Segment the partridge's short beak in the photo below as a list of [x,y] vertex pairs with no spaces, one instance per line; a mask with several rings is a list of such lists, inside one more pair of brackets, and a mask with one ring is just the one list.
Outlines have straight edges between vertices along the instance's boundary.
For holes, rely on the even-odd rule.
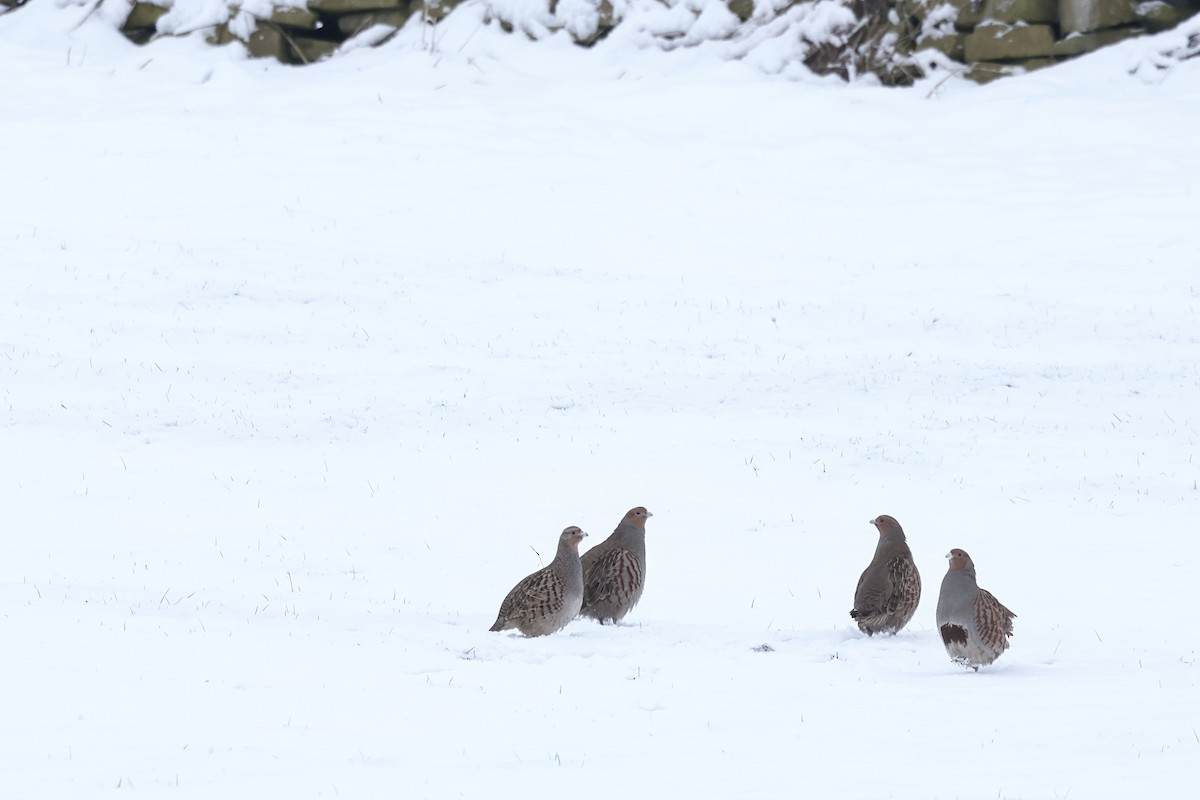
[[949,552],[945,555],[946,560],[947,559],[951,559],[953,556],[953,554]]
[[646,513],[646,517],[648,518],[653,516],[655,515],[651,512],[647,510]]

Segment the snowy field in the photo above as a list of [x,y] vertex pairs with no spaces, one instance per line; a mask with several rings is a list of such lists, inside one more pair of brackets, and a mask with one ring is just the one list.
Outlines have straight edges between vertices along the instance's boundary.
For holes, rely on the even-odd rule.
[[[902,91],[776,78],[696,53],[529,43],[452,19],[432,55],[412,30],[386,46],[303,69],[250,60],[185,39],[134,48],[98,20],[43,2],[0,18],[0,686],[0,769],[6,798],[641,798],[1185,798],[1200,774],[1200,674],[1195,620],[1200,500],[1200,58],[1161,71],[1145,67],[1166,37],[1134,41],[1058,68],[980,88],[955,78]],[[487,632],[509,587],[552,557],[559,530],[577,523],[598,543],[632,505],[649,507],[647,593],[622,627],[581,621],[540,640]],[[951,546],[971,552],[982,584],[1019,615],[1010,652],[975,674],[951,664],[934,629],[934,607]],[[903,523],[924,578],[925,597],[910,628],[888,640],[862,637],[846,613],[877,536],[867,520],[886,512]]]

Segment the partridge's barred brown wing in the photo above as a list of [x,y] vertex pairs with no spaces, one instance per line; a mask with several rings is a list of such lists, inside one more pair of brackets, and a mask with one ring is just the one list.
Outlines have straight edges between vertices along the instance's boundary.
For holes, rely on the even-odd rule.
[[946,556],[950,561],[948,570],[942,582],[936,615],[937,624],[945,647],[952,660],[966,667],[977,670],[980,666],[993,663],[1009,646],[1009,638],[1013,633],[1013,619],[1017,616],[1002,604],[988,591],[978,587],[973,561],[965,551],[955,548]]
[[520,580],[503,600],[496,620],[490,631],[501,631],[515,628],[527,636],[546,635],[560,630],[578,614],[583,598],[582,570],[578,549],[579,544],[587,534],[573,526],[565,529],[560,536],[556,556],[552,564]]
[[873,559],[861,575],[856,588],[853,609],[849,612],[862,632],[872,635],[879,633],[895,633],[904,628],[914,615],[920,601],[921,589],[920,576],[907,543],[903,530],[896,520],[884,514],[870,522],[878,529],[879,539]]
[[645,584],[645,520],[654,515],[643,507],[635,507],[627,513],[610,536],[582,556],[584,592],[581,614],[594,618],[602,623],[621,621],[640,600]]

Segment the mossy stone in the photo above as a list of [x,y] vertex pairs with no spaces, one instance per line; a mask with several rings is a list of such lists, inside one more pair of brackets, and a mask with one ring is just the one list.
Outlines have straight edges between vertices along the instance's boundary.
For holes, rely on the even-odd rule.
[[291,52],[285,38],[280,31],[272,26],[264,26],[252,32],[245,43],[248,51],[252,57],[259,58],[272,57],[282,62],[291,63]]
[[753,15],[754,9],[754,0],[727,0],[727,6],[730,12],[737,16],[740,21],[745,22]]
[[1014,27],[996,24],[986,24],[978,27],[966,37],[964,45],[966,61],[971,62],[1013,61],[1052,56],[1054,52],[1054,31],[1049,25],[1030,25]]
[[915,51],[931,49],[942,53],[950,58],[960,61],[965,60],[965,41],[967,34],[959,32],[946,35],[940,35],[932,34],[920,36],[916,42]]
[[1132,0],[1059,0],[1060,29],[1064,35],[1068,33],[1086,33],[1132,23],[1135,19]]
[[1020,22],[1031,23],[1044,23],[1057,24],[1059,15],[1059,0],[987,0],[984,9],[984,18],[999,22],[1014,23]]
[[318,14],[306,8],[292,7],[288,8],[274,8],[267,20],[276,24],[299,29],[312,30],[316,28],[319,18]]
[[1140,3],[1134,6],[1135,19],[1152,32],[1159,32],[1173,28],[1197,13],[1196,8],[1190,8],[1163,2],[1152,1]]
[[337,26],[342,35],[350,37],[376,25],[383,25],[397,28],[402,27],[412,15],[412,11],[408,8],[362,12],[337,16]]
[[229,29],[228,23],[222,23],[210,29],[209,29],[205,36],[205,41],[209,44],[215,46],[226,45],[239,40],[232,33]]
[[154,29],[159,19],[167,13],[168,9],[150,3],[136,2],[133,6],[123,26],[125,30],[148,29]]
[[1055,54],[1064,57],[1074,56],[1093,51],[1126,39],[1145,33],[1144,29],[1133,27],[1127,27],[1093,32],[1084,34],[1074,34],[1055,43]]
[[297,35],[289,37],[296,53],[297,59],[300,63],[312,63],[328,57],[338,49],[340,42],[326,39],[316,39]]

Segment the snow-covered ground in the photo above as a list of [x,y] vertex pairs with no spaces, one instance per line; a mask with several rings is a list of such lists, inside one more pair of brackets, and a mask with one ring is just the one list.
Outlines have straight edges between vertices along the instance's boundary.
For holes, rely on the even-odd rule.
[[[1155,70],[1164,37],[1134,41],[1057,68],[981,88],[955,79],[902,91],[778,79],[698,53],[572,48],[559,37],[537,44],[451,20],[431,55],[414,29],[388,45],[303,69],[247,60],[186,38],[135,49],[95,17],[72,30],[82,12],[39,3],[0,18],[0,523],[0,769],[6,798],[580,797],[1111,798],[1189,796],[1200,765],[1200,695],[1195,612],[1200,421],[1200,59]],[[623,627],[578,621],[551,638],[487,632],[507,589],[550,558],[560,529],[578,523],[599,542],[632,505],[650,507],[648,591]],[[933,627],[937,591],[951,546],[971,552],[982,584],[1019,615],[1010,652],[975,674],[949,663]],[[888,640],[860,636],[846,613],[884,512],[904,523],[925,581],[924,601],[910,629]]]

